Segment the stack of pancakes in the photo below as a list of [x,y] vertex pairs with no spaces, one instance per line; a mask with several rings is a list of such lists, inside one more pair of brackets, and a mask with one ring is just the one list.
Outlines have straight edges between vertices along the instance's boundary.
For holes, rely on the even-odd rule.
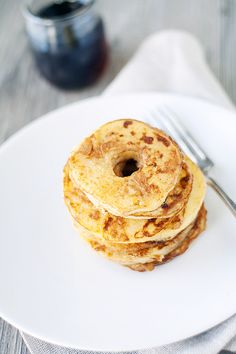
[[129,119],[121,119],[105,124],[84,140],[71,154],[64,169],[64,194],[65,202],[76,226],[79,230],[82,237],[91,245],[93,249],[112,260],[137,271],[152,270],[155,266],[166,262],[183,253],[194,239],[205,229],[206,221],[206,212],[203,202],[206,188],[204,176],[196,165],[182,152],[177,144],[167,135],[162,131],[137,120]]

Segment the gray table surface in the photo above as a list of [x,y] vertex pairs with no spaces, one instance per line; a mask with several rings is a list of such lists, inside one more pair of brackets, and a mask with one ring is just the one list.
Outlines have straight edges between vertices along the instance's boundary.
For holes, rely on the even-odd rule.
[[[72,102],[101,93],[105,87],[109,84],[135,51],[142,39],[150,33],[161,29],[174,28],[187,30],[195,34],[203,44],[210,66],[234,102],[236,102],[236,72],[235,68],[236,58],[236,0],[118,0],[97,0],[97,7],[105,19],[108,40],[110,45],[110,59],[109,64],[102,78],[92,87],[78,92],[63,92],[53,87],[41,78],[36,70],[28,48],[27,41],[24,30],[24,25],[20,10],[20,0],[0,0],[0,119],[7,119],[8,125],[7,135],[9,136],[26,124],[47,112]],[[24,354],[29,353],[18,331],[0,318],[0,354]]]

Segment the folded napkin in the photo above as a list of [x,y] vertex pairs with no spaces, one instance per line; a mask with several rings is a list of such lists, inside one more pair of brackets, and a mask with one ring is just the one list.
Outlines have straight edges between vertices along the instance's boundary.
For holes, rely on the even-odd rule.
[[[232,109],[233,105],[210,70],[206,62],[204,54],[201,46],[193,36],[187,33],[179,31],[163,31],[148,37],[140,47],[137,52],[127,65],[122,70],[115,79],[104,92],[105,95],[110,95],[134,92],[151,91],[171,92],[200,97],[225,106]],[[179,342],[156,348],[135,352],[135,354],[168,354],[172,353],[191,354],[216,354],[221,352],[225,354],[229,351],[236,352],[236,314],[230,318],[212,329],[196,336]],[[90,354],[91,352],[77,350],[56,346],[33,337],[26,334],[22,333],[23,338],[31,353],[36,354]]]

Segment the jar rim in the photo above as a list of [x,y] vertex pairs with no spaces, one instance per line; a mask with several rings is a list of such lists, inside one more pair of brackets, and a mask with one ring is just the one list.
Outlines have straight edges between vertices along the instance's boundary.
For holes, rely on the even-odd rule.
[[94,4],[95,0],[84,0],[84,6],[69,13],[61,16],[55,17],[53,19],[45,18],[38,16],[31,11],[30,7],[34,2],[36,0],[26,0],[22,6],[22,13],[26,20],[29,20],[37,24],[40,24],[46,26],[54,26],[56,22],[57,24],[62,23],[73,20],[73,19],[83,15],[88,12],[88,11],[92,6]]

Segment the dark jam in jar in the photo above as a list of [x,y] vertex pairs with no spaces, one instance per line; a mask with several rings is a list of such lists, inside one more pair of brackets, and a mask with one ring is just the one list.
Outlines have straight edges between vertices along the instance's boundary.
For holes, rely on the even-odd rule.
[[91,12],[91,7],[87,9],[88,5],[84,5],[82,1],[61,1],[63,2],[52,3],[47,6],[40,9],[36,14],[38,19],[43,19],[42,24],[44,24],[42,29],[41,38],[32,38],[29,32],[33,51],[37,65],[42,75],[53,84],[61,88],[70,89],[82,88],[92,84],[99,77],[105,66],[107,55],[107,48],[105,39],[103,23],[100,17]]
[[58,17],[70,14],[75,11],[80,9],[84,7],[84,5],[79,1],[72,1],[74,2],[69,1],[66,1],[62,2],[56,2],[49,5],[39,10],[37,15],[42,18],[49,19],[58,18]]

